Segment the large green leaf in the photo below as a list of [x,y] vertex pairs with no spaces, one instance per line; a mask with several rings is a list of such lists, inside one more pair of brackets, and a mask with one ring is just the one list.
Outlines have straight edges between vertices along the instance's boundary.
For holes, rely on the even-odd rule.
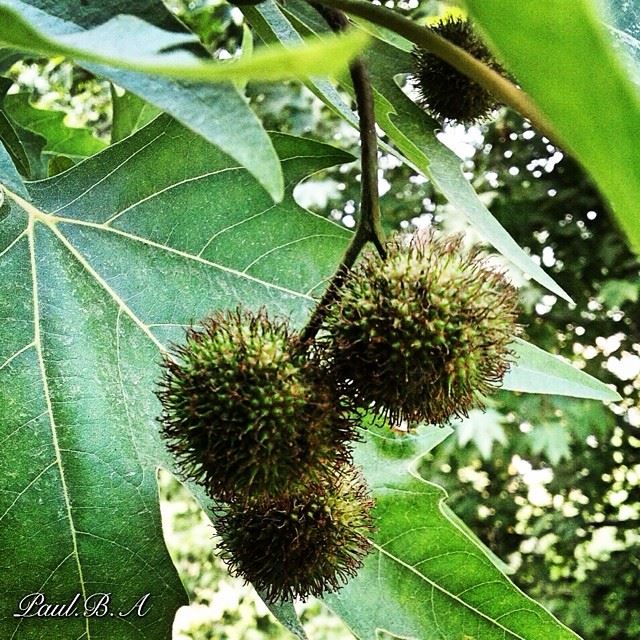
[[[261,124],[243,97],[232,83],[207,84],[162,78],[100,65],[86,64],[88,69],[107,78],[172,116],[235,159],[252,173],[269,192],[274,200],[279,201],[283,194],[283,176],[276,152]],[[59,18],[61,6],[75,4],[70,2],[58,3],[53,8],[47,1],[25,3],[18,0],[4,0],[3,5],[13,8],[32,26],[52,36],[76,33],[82,29],[79,25]],[[92,4],[83,12],[72,7],[71,15],[82,14],[82,18],[93,18],[96,14],[103,15],[105,7],[113,5],[114,1],[101,4],[100,11]],[[51,15],[35,8],[34,4],[48,6],[56,15]],[[86,24],[83,19],[78,24]]]
[[373,539],[373,550],[359,574],[342,589],[323,600],[341,616],[359,640],[378,640],[380,635],[425,640],[459,639],[490,640],[575,640],[577,636],[519,590],[501,573],[493,559],[466,527],[461,527],[444,503],[446,495],[442,488],[423,479],[416,470],[421,457],[451,431],[432,427],[415,436],[394,437],[377,430],[369,431],[367,439],[356,448],[356,462],[361,465],[373,490],[377,531]]
[[[464,175],[460,159],[435,137],[440,125],[412,102],[397,84],[396,77],[411,72],[413,66],[410,53],[406,49],[378,39],[373,39],[365,55],[375,95],[377,121],[408,163],[416,170],[432,180],[434,185],[461,214],[465,215],[482,236],[518,268],[528,274],[543,286],[566,300],[570,300],[568,294],[525,253],[483,204]],[[244,10],[248,18],[265,40],[274,39],[284,43],[299,41],[301,36],[273,2],[269,0],[257,7]],[[318,14],[305,2],[290,0],[287,4],[287,13],[305,33],[319,33],[327,28]],[[352,124],[358,123],[334,89],[325,81],[319,82],[314,78],[309,85],[330,107]],[[348,83],[345,88],[350,91]]]
[[261,51],[250,57],[234,61],[221,61],[196,56],[181,47],[199,42],[194,35],[163,30],[133,16],[119,15],[92,29],[57,36],[35,28],[16,11],[0,4],[0,44],[42,56],[64,55],[80,63],[92,63],[184,80],[215,82],[223,81],[278,80],[316,75],[332,75],[344,70],[349,60],[361,50],[368,39],[366,34],[357,31],[341,36],[329,36],[319,41],[315,40],[306,46],[290,47],[274,46]]
[[[329,276],[348,242],[349,232],[298,207],[290,192],[301,178],[326,166],[352,159],[345,153],[313,141],[277,135],[273,139],[283,164],[288,187],[286,198],[277,206],[254,178],[229,157],[164,115],[133,135],[54,178],[28,184],[30,201],[6,191],[0,230],[0,434],[3,450],[0,478],[0,636],[8,638],[167,638],[176,608],[184,603],[184,594],[162,540],[155,475],[158,464],[170,468],[172,463],[159,437],[155,417],[160,410],[154,394],[160,352],[169,340],[183,336],[183,327],[215,309],[244,305],[287,315],[299,326],[313,301],[307,293]],[[151,593],[147,616],[53,619],[13,618],[21,597],[42,590],[50,602],[64,602],[75,594],[112,593],[113,612],[128,610],[144,593]]]
[[640,93],[630,78],[626,67],[615,51],[594,0],[561,0],[538,3],[495,0],[467,0],[470,11],[524,89],[533,97],[552,124],[559,137],[559,142],[568,148],[590,173],[606,198],[635,251],[640,252],[640,227],[637,210],[640,199],[640,146],[637,142],[640,125]]

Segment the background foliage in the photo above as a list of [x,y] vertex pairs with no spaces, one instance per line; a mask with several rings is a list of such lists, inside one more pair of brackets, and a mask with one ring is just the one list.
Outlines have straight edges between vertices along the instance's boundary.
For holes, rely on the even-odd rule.
[[[548,351],[563,355],[581,369],[616,387],[623,400],[614,404],[552,396],[497,394],[485,414],[475,415],[421,461],[420,472],[449,491],[449,505],[494,552],[516,570],[511,579],[582,636],[615,640],[639,637],[640,617],[634,604],[638,591],[640,496],[639,426],[640,352],[639,326],[640,267],[605,203],[576,161],[506,109],[493,124],[466,132],[449,127],[441,138],[466,158],[464,169],[481,198],[512,237],[576,302],[570,306],[529,279],[522,282],[523,315],[528,340]],[[1,112],[19,134],[23,149],[22,169],[33,178],[54,176],[100,150],[111,140],[122,139],[157,115],[157,109],[62,59],[26,60],[5,68],[11,81],[4,84]],[[160,476],[165,539],[193,604],[177,615],[176,638],[275,638],[288,636],[250,589],[229,578],[211,552],[211,530],[204,514],[186,491],[166,474]],[[305,87],[295,82],[272,84],[252,82],[246,87],[250,104],[267,128],[335,143],[347,151],[357,151],[357,133]],[[385,151],[381,160],[384,221],[388,229],[414,230],[434,224],[447,230],[473,232],[444,197],[414,168]],[[298,203],[347,228],[354,226],[358,197],[358,165],[349,162],[332,169],[313,166],[314,176],[294,189]],[[207,50],[235,56],[245,35],[240,11],[221,1],[170,5],[177,15],[198,33]],[[348,629],[318,602],[300,608],[302,622],[312,638],[350,638]],[[418,19],[443,9],[437,2],[398,5],[398,9]],[[614,13],[616,28],[628,34],[633,24],[632,8]],[[348,94],[337,94],[348,104]],[[336,256],[326,256],[327,266]]]

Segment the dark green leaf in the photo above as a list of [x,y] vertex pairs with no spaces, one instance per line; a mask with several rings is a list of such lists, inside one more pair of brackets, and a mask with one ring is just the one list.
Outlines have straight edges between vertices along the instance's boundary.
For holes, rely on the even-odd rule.
[[7,117],[6,110],[6,93],[13,83],[9,79],[0,77],[0,140],[3,144],[10,155],[13,162],[20,174],[27,177],[29,174],[29,161],[23,145],[19,137],[13,122]]
[[[0,139],[0,184],[4,184],[21,195],[27,195],[24,184],[11,155],[5,147],[3,142]],[[2,115],[0,112],[0,128],[2,124]],[[4,194],[1,196],[4,201]],[[0,206],[3,204],[0,200]]]
[[[159,437],[155,417],[160,411],[154,394],[160,352],[170,339],[181,339],[184,327],[215,309],[244,305],[289,315],[299,326],[313,302],[307,293],[330,275],[348,242],[349,232],[298,207],[290,192],[298,180],[326,166],[351,159],[347,154],[319,143],[286,136],[274,136],[289,186],[285,200],[277,206],[254,178],[228,156],[163,115],[142,130],[57,177],[29,184],[30,201],[7,193],[9,209],[0,226],[0,315],[6,319],[0,327],[0,433],[6,462],[0,481],[0,551],[3,562],[0,583],[0,635],[31,639],[46,637],[167,638],[176,608],[184,603],[184,594],[162,541],[155,476],[157,465],[171,467],[171,459]],[[21,596],[42,589],[51,601],[62,602],[76,593],[112,592],[114,611],[127,609],[149,591],[152,607],[146,617],[24,620],[11,617]]]
[[116,14],[131,14],[162,28],[174,30],[182,30],[182,26],[170,13],[161,0],[137,0],[133,3],[129,0],[102,0],[98,2],[70,0],[28,0],[28,4],[38,8],[54,16],[68,20],[86,28],[94,27],[107,21]]

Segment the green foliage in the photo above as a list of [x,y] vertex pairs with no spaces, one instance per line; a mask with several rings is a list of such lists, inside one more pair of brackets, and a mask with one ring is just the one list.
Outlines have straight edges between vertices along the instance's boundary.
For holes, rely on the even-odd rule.
[[6,96],[4,100],[4,108],[7,114],[16,125],[44,138],[46,142],[42,150],[43,154],[51,156],[64,156],[76,162],[97,153],[106,147],[106,143],[96,138],[88,128],[73,128],[65,125],[65,114],[60,111],[37,108],[30,103],[29,97],[25,92]]
[[[444,632],[458,638],[470,633],[481,639],[504,638],[547,638],[568,639],[578,637],[549,615],[538,605],[512,586],[477,540],[452,517],[443,503],[445,494],[441,487],[424,480],[415,470],[420,459],[451,432],[446,428],[431,427],[413,436],[393,436],[379,428],[371,431],[366,441],[357,447],[355,459],[362,466],[373,490],[377,531],[373,543],[374,552],[368,557],[362,570],[342,591],[323,600],[347,622],[358,638],[375,639],[380,628],[396,637],[414,637],[437,640]],[[427,593],[426,599],[415,595]]]
[[[0,240],[3,280],[0,289],[5,320],[0,330],[1,413],[7,459],[14,461],[12,473],[5,475],[2,540],[3,553],[14,565],[30,565],[3,588],[2,610],[10,608],[42,581],[42,563],[59,578],[48,589],[49,598],[61,601],[93,584],[114,595],[114,606],[124,607],[148,590],[157,604],[144,620],[146,626],[153,620],[161,637],[170,625],[174,609],[184,602],[181,587],[164,551],[153,470],[158,463],[172,466],[154,423],[159,410],[153,391],[158,369],[158,348],[182,332],[182,326],[213,308],[228,308],[243,303],[301,317],[312,300],[304,293],[328,275],[346,239],[346,232],[298,208],[290,196],[275,208],[266,193],[246,171],[236,169],[228,157],[163,116],[124,142],[47,182],[30,184],[31,204],[6,196]],[[292,183],[308,172],[348,156],[330,147],[284,136],[275,140],[284,159],[302,154],[303,159],[285,164]],[[38,637],[44,626],[60,634],[95,629],[96,619],[85,618],[67,627],[67,620],[22,621],[6,617],[0,624],[5,636],[24,628],[26,637]],[[196,217],[198,190],[180,188],[187,180],[209,191],[218,182],[228,195],[219,218],[208,211],[209,228],[206,233]],[[326,257],[293,274],[286,268],[298,251],[308,252],[310,243],[325,236],[333,241],[323,250]],[[139,627],[116,617],[109,624],[120,638],[139,638]],[[264,228],[263,244],[245,245],[238,225]],[[154,180],[138,179],[136,190],[121,188],[137,176],[147,175],[150,162],[155,167]],[[181,149],[189,164],[162,163],[162,157],[171,158]],[[145,585],[149,565],[158,567],[161,578]],[[29,532],[34,528],[48,530],[35,544]],[[175,233],[175,215],[183,217],[182,233]],[[235,220],[225,215],[237,197]],[[189,221],[198,226],[198,233],[188,232]],[[36,450],[26,444],[34,439],[41,444]],[[165,210],[165,229],[157,211]],[[15,485],[26,489],[16,498]],[[275,221],[284,216],[287,226]]]
[[512,346],[516,358],[517,366],[511,368],[504,378],[503,388],[515,391],[526,391],[532,393],[544,393],[613,401],[621,399],[619,394],[598,380],[584,375],[581,371],[559,358],[550,357],[549,353],[516,337]]
[[[633,140],[640,126],[640,99],[637,88],[629,77],[626,68],[614,49],[596,4],[588,0],[546,4],[544,8],[530,4],[525,8],[515,3],[506,5],[498,0],[468,0],[469,9],[475,20],[496,47],[504,63],[539,104],[561,142],[587,169],[608,200],[616,217],[636,251],[640,252],[640,228],[637,223],[637,204],[640,199],[640,179],[636,170],[640,163],[640,150]],[[545,64],[532,64],[533,60],[544,60]]]
[[119,91],[114,88],[111,93],[113,114],[112,117],[111,142],[114,143],[124,139],[138,130],[143,127],[160,114],[159,110],[146,102],[133,93],[126,91]]
[[[354,160],[350,153],[298,135],[334,138],[355,148],[346,74],[337,83],[317,75],[340,70],[370,35],[363,59],[370,71],[381,138],[392,189],[382,200],[387,228],[425,212],[447,227],[466,221],[512,265],[534,279],[521,288],[527,337],[509,345],[519,357],[483,416],[474,410],[453,439],[451,429],[430,427],[399,436],[363,414],[363,439],[354,452],[373,491],[375,531],[327,556],[300,551],[313,570],[323,561],[340,579],[355,571],[359,550],[370,544],[374,551],[344,588],[324,599],[358,637],[575,638],[554,613],[586,635],[621,640],[637,636],[637,618],[625,619],[637,595],[637,567],[626,559],[638,549],[632,530],[638,515],[637,376],[625,373],[638,352],[638,263],[621,242],[597,194],[574,163],[511,114],[490,128],[473,176],[442,140],[437,122],[421,111],[410,94],[411,44],[390,32],[361,23],[354,35],[313,41],[328,29],[312,6],[298,0],[242,8],[256,38],[256,54],[237,10],[217,2],[180,7],[177,21],[158,0],[89,3],[2,0],[0,15],[0,69],[21,85],[19,94],[6,79],[0,86],[0,433],[4,448],[0,490],[0,546],[7,570],[0,582],[0,629],[5,637],[166,638],[186,594],[165,545],[158,506],[157,467],[179,471],[159,432],[156,386],[163,354],[198,320],[239,306],[288,317],[294,331],[302,326],[337,267],[352,235],[346,228],[298,206],[292,192],[305,177]],[[554,130],[592,174],[637,249],[638,227],[632,215],[638,194],[633,133],[638,127],[637,14],[614,2],[610,30],[601,26],[593,2],[581,0],[569,9],[469,1],[470,10],[510,71],[535,100]],[[84,66],[79,75],[102,92],[99,120],[88,122],[97,137],[68,123],[47,100],[28,101],[18,69],[47,67],[24,56],[62,54]],[[20,598],[41,589],[53,603],[98,592],[111,593],[113,611],[127,610],[147,592],[153,605],[145,617],[14,618]],[[274,588],[235,554],[235,570],[262,588],[265,599],[325,591],[315,572],[303,586],[285,565],[292,558],[281,549],[280,586]],[[333,520],[305,497],[297,522],[312,520],[315,529],[294,528],[287,550],[354,516],[346,493],[332,503]],[[255,618],[267,638],[286,635],[251,597],[242,597],[240,613],[219,615],[243,639],[259,632],[237,616]],[[254,518],[241,536],[242,550],[264,549],[281,529],[277,519],[297,509],[280,503],[270,511],[273,536]],[[190,597],[223,570],[208,559],[203,577],[173,546],[172,553]],[[346,202],[337,213],[356,212],[357,167],[340,167]],[[273,614],[300,638],[304,635],[295,609],[289,601],[270,607]],[[222,538],[252,515],[245,502],[232,504]],[[325,107],[295,85],[262,85],[248,80],[301,77]],[[218,508],[193,480],[188,487],[210,518]],[[214,547],[203,520],[191,521],[202,551]],[[613,527],[605,554],[596,553],[600,530]],[[413,12],[416,19],[432,16],[439,6],[429,1]],[[544,474],[544,482],[528,485],[526,467]],[[520,149],[502,156],[513,135]],[[231,62],[210,59],[210,53],[236,56]],[[619,576],[619,589],[614,591],[607,569]],[[265,126],[296,134],[266,133]],[[475,531],[510,567],[477,539]]]
[[[365,55],[375,93],[377,122],[393,143],[404,161],[417,172],[424,174],[452,205],[473,224],[487,241],[516,266],[554,293],[569,301],[569,295],[553,281],[545,271],[535,264],[499,224],[479,198],[464,175],[459,158],[436,138],[440,125],[407,97],[397,82],[397,76],[412,73],[413,63],[410,51],[374,38]],[[286,16],[274,3],[265,2],[251,12],[246,12],[251,23],[262,37],[283,42],[298,42],[300,37],[286,18],[290,18],[301,24],[303,33],[325,29],[318,17],[305,3],[292,0],[286,6]],[[353,114],[337,93],[314,81],[308,86],[347,122],[356,123]]]
[[[505,226],[534,256],[543,257],[560,283],[574,293],[578,307],[569,310],[563,304],[540,304],[539,290],[532,291],[521,319],[531,340],[603,379],[624,398],[610,409],[595,402],[583,402],[557,396],[516,395],[501,393],[493,398],[493,413],[487,417],[508,436],[505,442],[494,441],[490,456],[479,462],[471,442],[461,451],[448,440],[428,464],[430,476],[447,487],[453,507],[492,549],[518,567],[513,579],[586,638],[597,632],[601,638],[632,640],[639,616],[626,604],[609,605],[632,600],[637,572],[633,562],[638,550],[632,531],[637,527],[638,495],[633,473],[638,463],[637,421],[633,407],[637,406],[637,380],[621,380],[609,364],[636,352],[639,340],[637,304],[631,290],[637,286],[638,261],[626,247],[600,196],[579,166],[510,112],[485,134],[485,138],[474,160],[479,177],[478,188],[492,196],[492,208]],[[608,282],[631,292],[622,299],[608,301]],[[628,612],[622,623],[622,609]]]

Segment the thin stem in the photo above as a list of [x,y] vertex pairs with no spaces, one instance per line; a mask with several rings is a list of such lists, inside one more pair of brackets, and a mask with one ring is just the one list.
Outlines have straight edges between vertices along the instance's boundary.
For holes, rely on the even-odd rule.
[[373,4],[370,0],[321,0],[323,5],[338,9],[393,31],[425,50],[429,51],[449,64],[461,73],[469,77],[503,103],[511,107],[530,120],[533,125],[543,134],[550,139],[557,139],[552,127],[529,96],[500,74],[462,49],[432,31],[385,7]]
[[304,350],[313,339],[320,328],[328,307],[336,299],[349,271],[355,262],[359,254],[367,243],[368,239],[367,234],[360,230],[364,227],[360,226],[352,237],[351,241],[335,274],[327,287],[323,296],[314,309],[306,325],[301,332],[299,338],[299,342],[300,348]]
[[361,193],[359,225],[365,230],[368,238],[375,244],[382,258],[386,258],[386,252],[384,248],[384,234],[381,223],[378,184],[378,148],[374,107],[374,99],[368,72],[365,63],[359,58],[352,63],[350,70],[358,107],[361,147]]
[[[378,185],[378,148],[375,124],[374,99],[368,72],[362,59],[358,58],[350,64],[350,72],[358,109],[361,147],[361,186],[360,213],[355,233],[334,276],[299,337],[300,346],[304,349],[314,337],[321,325],[328,307],[337,297],[347,275],[362,250],[370,240],[375,246],[382,258],[386,257],[384,233],[381,224]],[[344,13],[311,2],[334,31],[341,31],[348,26],[348,21]]]

